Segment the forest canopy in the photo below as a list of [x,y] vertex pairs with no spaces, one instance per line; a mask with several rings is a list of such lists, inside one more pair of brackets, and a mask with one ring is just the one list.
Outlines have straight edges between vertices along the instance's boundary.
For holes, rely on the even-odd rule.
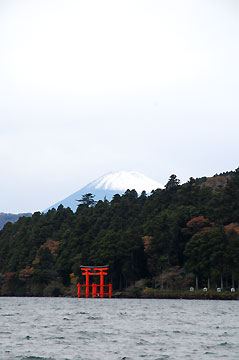
[[0,295],[50,296],[74,295],[76,284],[81,279],[80,264],[95,265],[110,264],[110,273],[108,281],[112,282],[114,290],[123,288],[141,279],[145,279],[149,284],[163,288],[166,283],[168,287],[188,287],[195,284],[195,278],[199,286],[234,286],[239,279],[239,168],[229,173],[217,175],[212,178],[191,179],[182,185],[176,175],[171,175],[164,189],[154,190],[148,197],[144,191],[140,195],[134,190],[128,190],[121,196],[116,194],[111,201],[94,201],[94,194],[85,194],[78,202],[78,208],[74,214],[70,208],[64,208],[61,204],[57,210],[53,209],[44,214],[37,212],[30,217],[21,217],[15,224],[8,222],[0,232]]

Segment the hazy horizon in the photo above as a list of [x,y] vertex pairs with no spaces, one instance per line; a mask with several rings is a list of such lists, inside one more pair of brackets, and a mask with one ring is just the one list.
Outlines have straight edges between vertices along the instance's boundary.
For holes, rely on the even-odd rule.
[[136,170],[165,185],[172,172],[183,182],[192,177],[212,176],[216,173],[233,170],[239,166],[238,156],[239,108],[238,101],[239,85],[239,2],[235,0],[184,0],[180,1],[140,0],[103,1],[49,0],[38,1],[34,0],[13,1],[1,0],[0,5],[0,105],[1,129],[0,133],[1,175],[0,179],[1,197],[0,211],[13,213],[38,211],[44,209],[71,194],[105,173],[122,170]]

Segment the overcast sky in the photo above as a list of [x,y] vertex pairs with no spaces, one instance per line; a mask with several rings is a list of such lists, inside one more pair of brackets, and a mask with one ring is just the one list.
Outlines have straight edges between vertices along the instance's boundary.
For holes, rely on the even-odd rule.
[[96,178],[111,171],[128,170],[139,171],[165,185],[172,172],[183,182],[192,177],[210,176],[228,170],[233,170],[239,166],[239,2],[235,0],[78,0],[0,0],[0,203],[0,212],[32,212],[44,209],[74,192]]

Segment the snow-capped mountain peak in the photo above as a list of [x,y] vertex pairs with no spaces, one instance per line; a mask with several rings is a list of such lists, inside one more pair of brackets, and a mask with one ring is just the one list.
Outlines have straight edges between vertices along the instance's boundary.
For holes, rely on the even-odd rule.
[[122,195],[127,189],[131,190],[135,189],[139,195],[144,191],[149,194],[153,190],[159,188],[163,188],[163,185],[157,182],[138,172],[130,171],[121,171],[119,172],[114,172],[104,175],[90,183],[76,192],[64,199],[51,206],[43,211],[45,212],[52,208],[56,208],[61,204],[65,207],[70,207],[74,212],[76,209],[78,204],[77,200],[81,200],[82,196],[88,193],[92,193],[95,197],[93,198],[97,201],[106,198],[109,202],[116,193]]
[[139,194],[144,190],[149,193],[154,189],[163,187],[163,185],[157,182],[138,172],[132,171],[121,171],[119,172],[111,173],[104,175],[96,180],[89,184],[96,189],[111,190],[119,190],[123,191],[135,189]]

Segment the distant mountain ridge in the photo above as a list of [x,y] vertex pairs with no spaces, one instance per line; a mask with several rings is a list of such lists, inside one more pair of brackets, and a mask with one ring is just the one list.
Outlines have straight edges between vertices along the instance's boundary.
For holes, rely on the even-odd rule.
[[32,216],[32,214],[30,213],[18,213],[20,214],[5,213],[1,212],[0,215],[0,230],[2,229],[7,222],[12,222],[12,223],[16,222],[19,218],[23,216],[28,217]]
[[76,200],[80,200],[84,194],[88,193],[92,193],[95,197],[93,199],[97,201],[106,199],[110,201],[116,193],[122,195],[127,189],[131,190],[135,189],[139,195],[144,191],[149,194],[153,190],[159,188],[163,188],[164,186],[158,182],[138,172],[132,171],[121,171],[119,172],[112,172],[108,174],[104,175],[93,181],[88,184],[84,187],[62,200],[51,206],[43,211],[46,212],[53,208],[57,209],[57,207],[61,204],[65,207],[70,207],[74,211],[76,210],[78,204]]
[[[109,202],[116,193],[121,195],[128,189],[130,190],[135,189],[139,195],[144,189],[148,194],[153,190],[160,188],[164,188],[164,186],[156,181],[153,180],[140,173],[132,171],[121,171],[119,172],[106,174],[93,181],[87,185],[61,201],[59,201],[42,212],[47,212],[49,209],[56,208],[61,204],[65,207],[69,207],[74,211],[76,210],[78,203],[76,200],[80,200],[85,193],[92,193],[95,197],[95,201],[107,199]],[[211,187],[215,191],[218,187],[222,186],[224,187],[234,171],[228,171],[209,177],[204,176],[195,180],[198,185]],[[0,212],[0,231],[7,222],[15,222],[22,216],[28,217],[32,216],[32,213],[19,213],[17,214]]]

